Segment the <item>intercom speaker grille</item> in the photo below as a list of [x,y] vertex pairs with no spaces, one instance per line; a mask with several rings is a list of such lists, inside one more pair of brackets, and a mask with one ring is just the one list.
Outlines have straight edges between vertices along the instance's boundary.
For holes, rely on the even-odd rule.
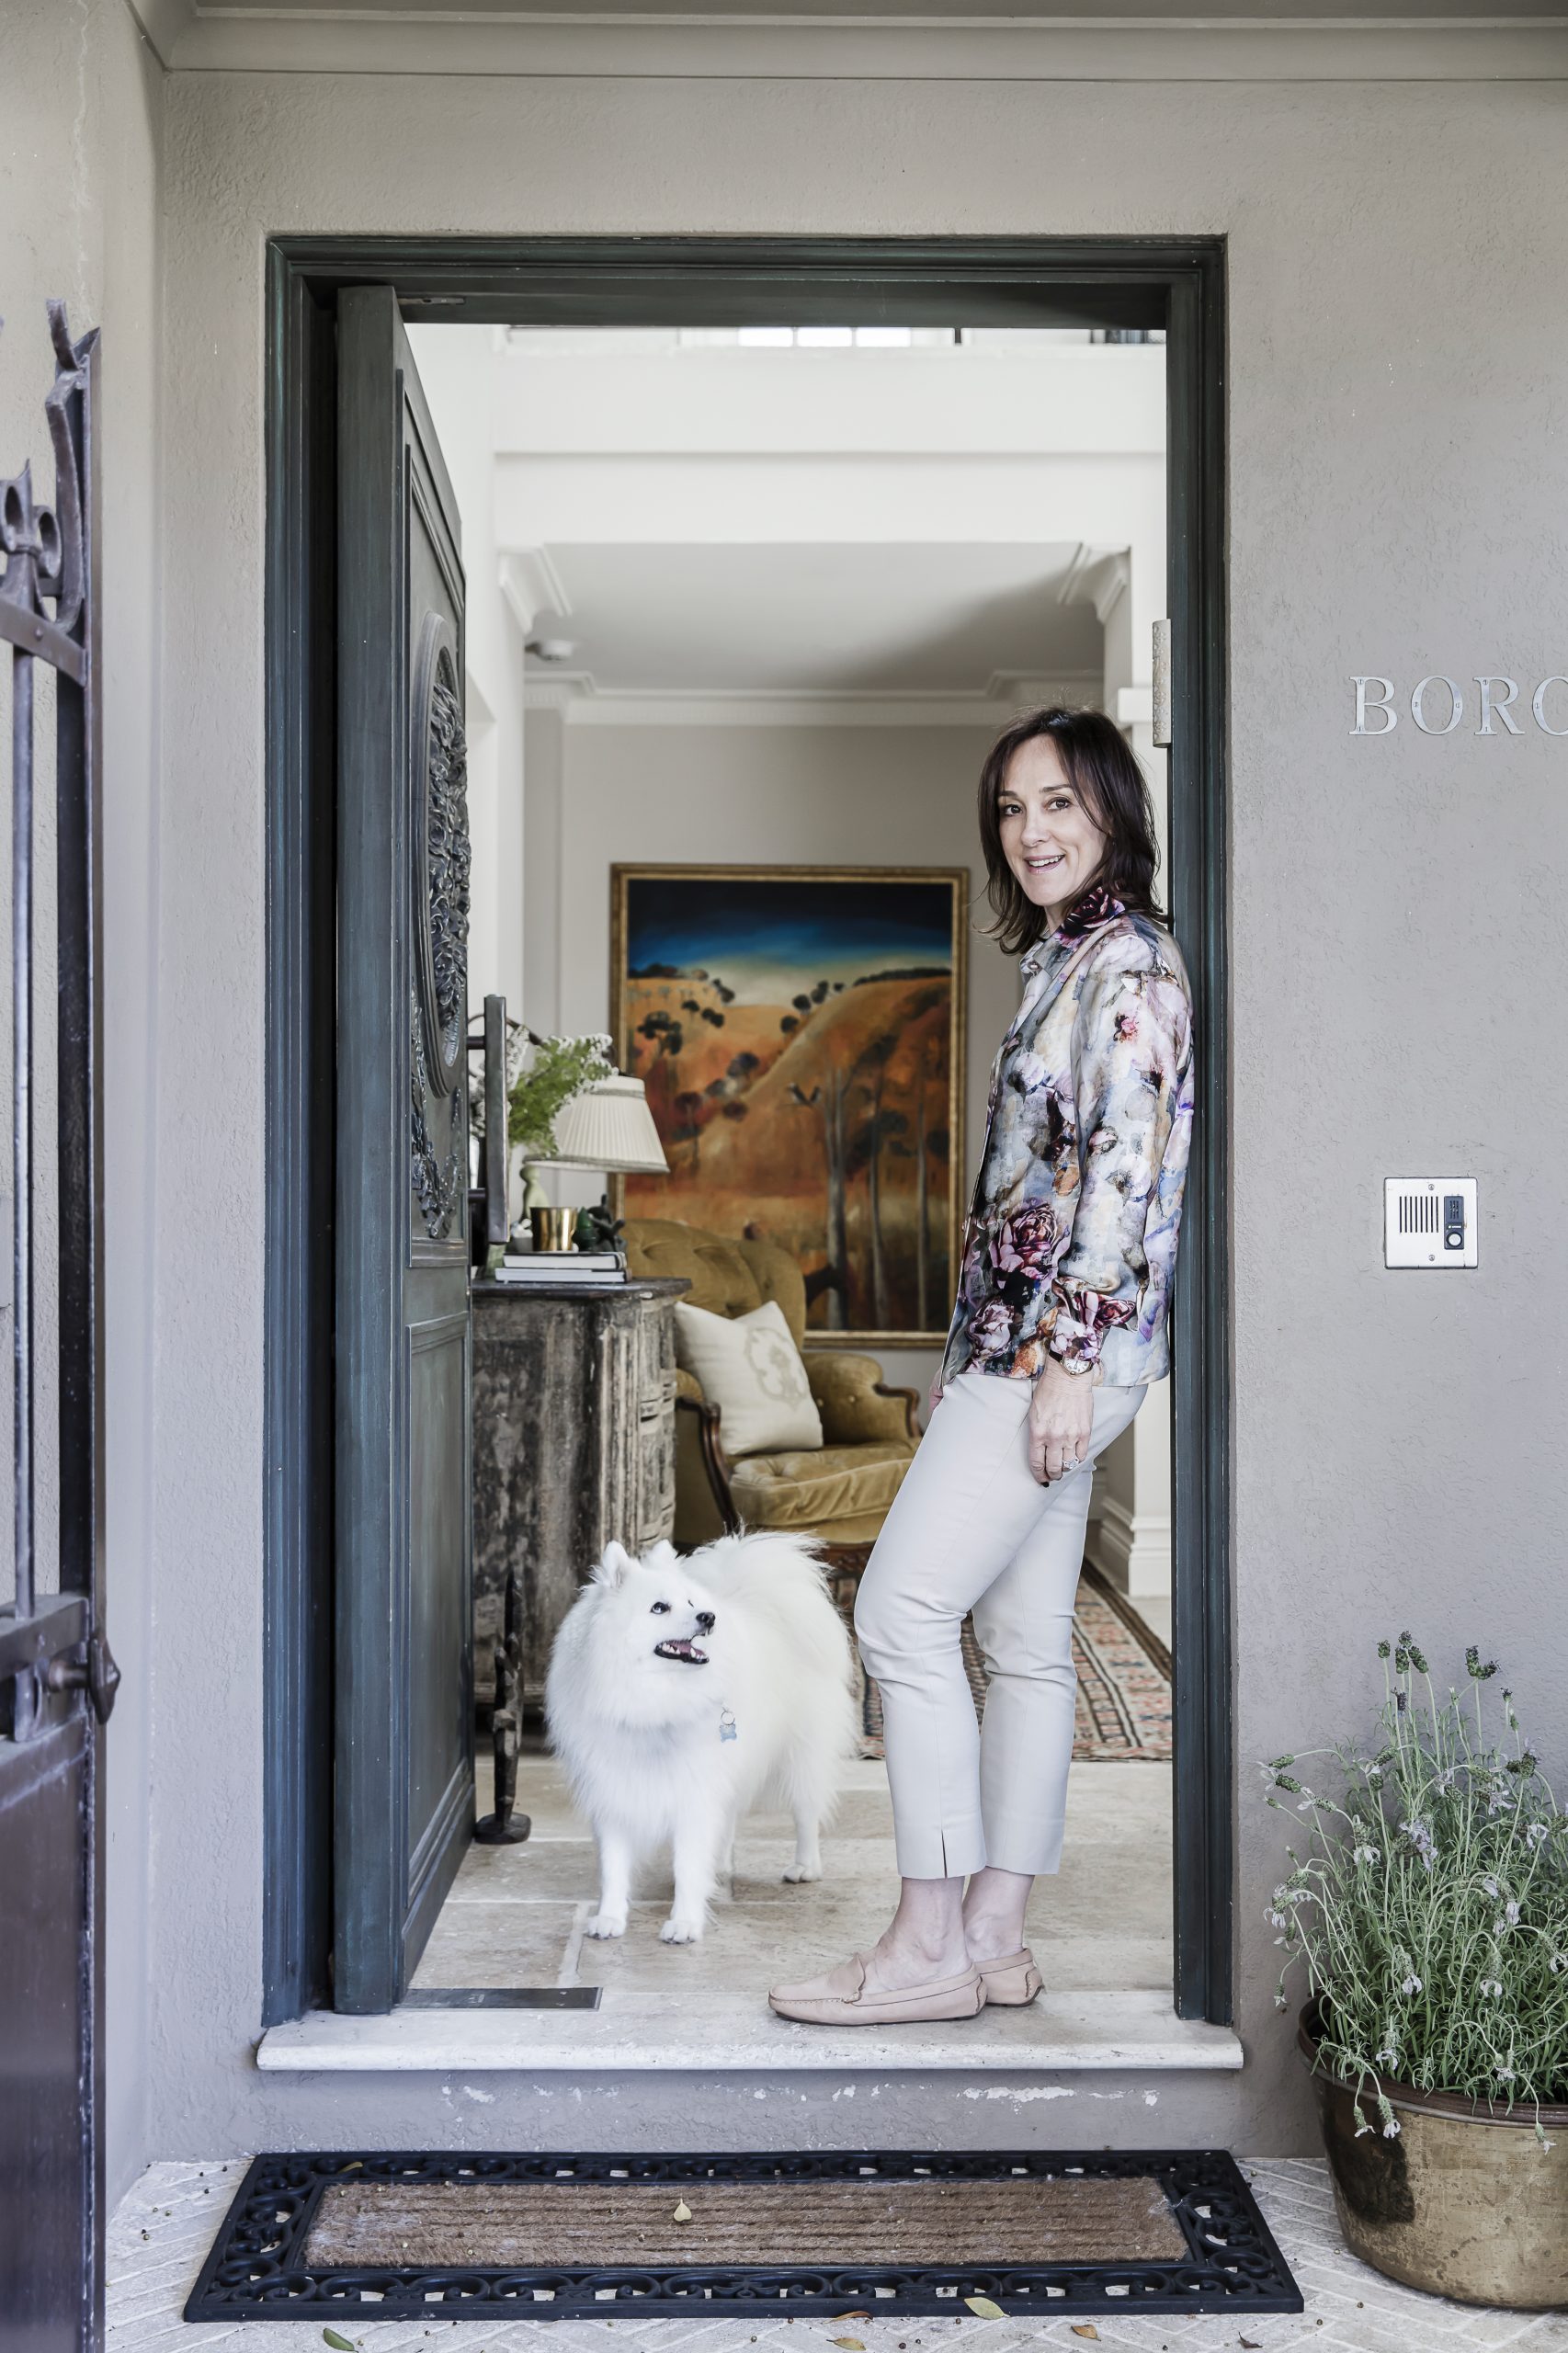
[[1478,1264],[1476,1220],[1476,1180],[1465,1178],[1392,1178],[1385,1180],[1385,1264],[1388,1267],[1422,1269],[1472,1268]]

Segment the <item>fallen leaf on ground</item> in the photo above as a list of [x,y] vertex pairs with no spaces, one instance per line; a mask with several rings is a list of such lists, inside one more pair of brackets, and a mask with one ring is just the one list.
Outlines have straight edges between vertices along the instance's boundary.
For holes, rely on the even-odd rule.
[[1005,2316],[1003,2309],[991,2299],[983,2296],[972,2296],[964,2299],[967,2308],[978,2316],[985,2318],[1001,2318]]
[[1249,2340],[1242,2336],[1238,2341],[1240,2347],[1244,2349],[1244,2353],[1261,2353],[1261,2341],[1256,2340]]
[[871,2317],[869,2310],[851,2310],[834,2316],[836,2321],[841,2323],[868,2320]]
[[835,2337],[829,2341],[835,2346],[842,2349],[842,2353],[866,2353],[862,2339],[846,2336]]
[[684,2200],[679,2200],[675,2208],[673,2219],[677,2222],[687,2222],[692,2219],[692,2211]]
[[330,2347],[334,2348],[334,2353],[357,2353],[355,2343],[330,2327],[324,2327],[323,2331],[324,2341]]
[[1072,2334],[1082,2338],[1098,2341],[1097,2328],[1092,2324],[1072,2325]]

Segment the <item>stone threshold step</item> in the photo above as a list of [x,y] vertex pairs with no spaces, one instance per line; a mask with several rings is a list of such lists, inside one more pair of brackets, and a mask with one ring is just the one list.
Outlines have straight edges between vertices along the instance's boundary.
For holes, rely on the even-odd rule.
[[1226,2071],[1243,2067],[1243,2047],[1232,2029],[1176,2018],[1165,1992],[1135,1990],[1045,1995],[1027,2009],[986,2009],[971,2021],[874,2029],[814,2029],[777,2018],[755,1995],[699,1997],[678,2006],[665,1996],[608,1992],[599,2010],[574,2012],[414,2007],[365,2018],[318,2011],[268,2029],[257,2049],[257,2066],[275,2072],[394,2072],[509,2071],[569,2074],[846,2072],[938,2072]]

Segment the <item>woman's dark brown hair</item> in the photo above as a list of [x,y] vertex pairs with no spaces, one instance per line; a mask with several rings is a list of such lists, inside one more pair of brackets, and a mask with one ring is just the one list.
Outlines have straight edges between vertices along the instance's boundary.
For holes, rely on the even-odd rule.
[[1046,928],[1044,911],[1028,898],[1007,861],[1002,843],[998,805],[1010,761],[1023,745],[1045,736],[1055,744],[1071,789],[1091,819],[1107,835],[1106,850],[1090,886],[1103,886],[1130,911],[1165,921],[1153,890],[1158,857],[1152,801],[1142,770],[1118,727],[1101,712],[1051,706],[1028,713],[1010,723],[990,750],[981,772],[978,792],[979,830],[987,870],[987,899],[995,919],[990,932],[1006,954],[1020,953],[1041,937]]

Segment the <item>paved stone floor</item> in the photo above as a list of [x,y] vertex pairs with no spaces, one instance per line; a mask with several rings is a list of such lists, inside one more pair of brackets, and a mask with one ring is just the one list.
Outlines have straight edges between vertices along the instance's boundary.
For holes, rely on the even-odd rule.
[[[1094,2323],[1103,2353],[1220,2353],[1248,2346],[1277,2353],[1443,2353],[1443,2348],[1512,2347],[1525,2353],[1568,2353],[1568,2314],[1524,2315],[1460,2306],[1403,2290],[1355,2262],[1339,2243],[1324,2166],[1308,2161],[1250,2161],[1244,2168],[1307,2300],[1305,2315],[1255,2317],[1242,2325],[1225,2317]],[[964,2353],[1006,2353],[1028,2345],[1078,2349],[1089,2340],[1066,2318],[1041,2325],[971,2318],[874,2322],[631,2319],[488,2325],[479,2322],[337,2323],[362,2353],[422,2353],[426,2346],[450,2345],[454,2353],[614,2353],[617,2346],[645,2353],[744,2353],[754,2344],[772,2353],[826,2353],[835,2338],[858,2337],[868,2353],[931,2353],[957,2343]],[[187,2327],[178,2314],[243,2166],[169,2163],[151,2166],[122,2203],[109,2229],[108,2353],[192,2353],[244,2340],[254,2353],[322,2353],[322,2323],[254,2324]]]
[[[795,1847],[787,1817],[753,1814],[741,1825],[733,1893],[714,1906],[708,1934],[699,1948],[662,1946],[657,1933],[673,1894],[666,1857],[643,1871],[625,1938],[600,1943],[584,1938],[584,1922],[597,1907],[597,1856],[589,1827],[576,1813],[553,1757],[533,1754],[519,1760],[517,1806],[533,1819],[532,1836],[520,1847],[470,1847],[414,1978],[419,1989],[600,1984],[608,2007],[623,1995],[651,1995],[700,2007],[710,2022],[727,2002],[748,2014],[768,1984],[809,1975],[875,1940],[890,1915],[897,1881],[885,1767],[878,1760],[846,1764],[835,1819],[823,1844],[824,1879],[802,1887],[783,1881]],[[1155,1762],[1075,1763],[1069,1774],[1066,1842],[1061,1873],[1036,1881],[1029,1931],[1052,1991],[1165,1989],[1171,1984],[1170,1767]],[[488,1773],[481,1761],[479,1812],[491,1806]],[[1108,1876],[1119,1890],[1113,1912],[1104,1901]]]

